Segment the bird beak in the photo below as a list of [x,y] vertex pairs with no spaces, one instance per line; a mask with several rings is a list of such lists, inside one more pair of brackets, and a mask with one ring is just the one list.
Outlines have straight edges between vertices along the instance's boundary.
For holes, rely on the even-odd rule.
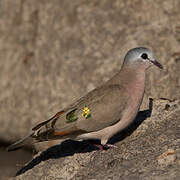
[[163,69],[163,66],[157,61],[153,59],[154,60],[149,59],[149,61],[161,69]]

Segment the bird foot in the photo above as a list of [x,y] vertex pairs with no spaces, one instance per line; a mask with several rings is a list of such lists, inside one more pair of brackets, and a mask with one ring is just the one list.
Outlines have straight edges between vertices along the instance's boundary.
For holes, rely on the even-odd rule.
[[118,148],[118,146],[111,144],[106,144],[102,145],[102,146],[108,149],[111,148]]
[[98,148],[98,150],[102,150],[112,148],[119,148],[115,145],[109,144],[103,144],[105,145],[99,144],[93,144],[94,146]]
[[94,151],[91,156],[91,159],[93,157],[100,151],[106,150],[110,148],[119,148],[115,145],[109,144],[103,144],[105,145],[99,144],[93,144],[93,147],[94,145],[97,149],[98,147],[98,150]]
[[101,151],[104,150],[103,145],[99,144],[93,144],[93,146],[94,146],[99,150]]

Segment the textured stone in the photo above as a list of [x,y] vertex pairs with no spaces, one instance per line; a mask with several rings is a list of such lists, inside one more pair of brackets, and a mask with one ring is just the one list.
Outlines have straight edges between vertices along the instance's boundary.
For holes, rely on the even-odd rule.
[[168,149],[168,150],[159,156],[157,160],[158,160],[158,164],[162,165],[166,165],[166,166],[174,163],[176,159],[176,153],[174,149]]

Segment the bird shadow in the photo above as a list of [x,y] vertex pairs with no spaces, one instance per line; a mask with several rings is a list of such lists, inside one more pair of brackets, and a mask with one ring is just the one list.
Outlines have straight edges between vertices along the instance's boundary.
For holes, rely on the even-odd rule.
[[[95,145],[94,147],[91,143],[88,143],[92,141],[82,141],[82,142],[70,140],[67,140],[58,145],[53,146],[44,151],[39,155],[32,160],[26,165],[19,170],[17,172],[15,175],[16,176],[20,175],[33,168],[40,163],[49,159],[58,159],[63,157],[75,155],[73,154],[78,153],[82,153],[91,152],[98,149]],[[149,100],[149,109],[143,111],[139,111],[138,115],[137,116],[133,123],[127,128],[121,132],[117,134],[110,139],[108,143],[114,144],[115,143],[124,140],[126,137],[131,135],[145,119],[151,116],[153,104],[153,100],[151,97]],[[99,143],[101,142],[99,141],[95,141]]]

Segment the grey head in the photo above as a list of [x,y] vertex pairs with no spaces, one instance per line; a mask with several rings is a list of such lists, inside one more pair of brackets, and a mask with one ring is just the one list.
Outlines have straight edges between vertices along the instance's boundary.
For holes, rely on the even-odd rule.
[[136,65],[140,66],[140,65],[146,69],[152,65],[153,64],[160,68],[161,69],[163,69],[163,67],[159,62],[154,59],[152,51],[150,49],[143,47],[136,47],[138,48],[134,48],[128,51],[124,59],[123,67],[125,65],[134,65],[132,64]]

